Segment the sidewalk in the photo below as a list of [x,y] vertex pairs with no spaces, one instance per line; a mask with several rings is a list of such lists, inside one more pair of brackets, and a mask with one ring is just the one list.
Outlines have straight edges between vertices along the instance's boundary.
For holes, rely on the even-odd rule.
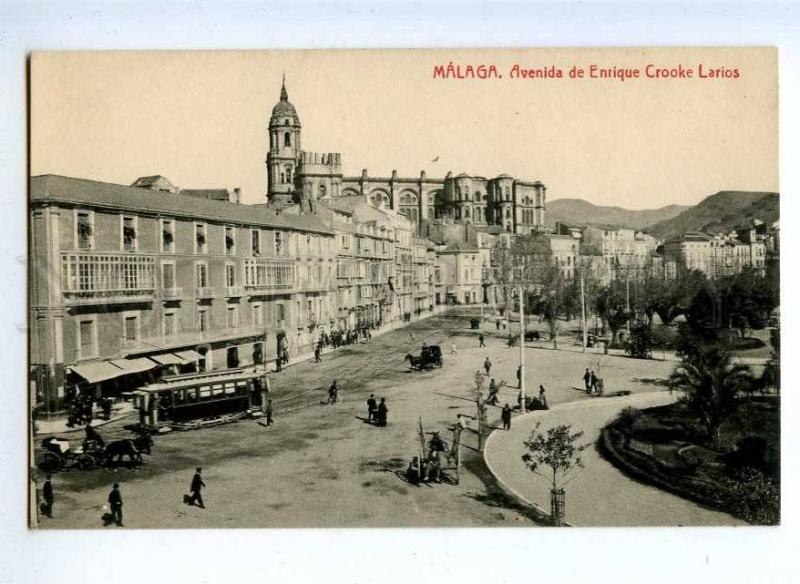
[[[574,526],[679,526],[744,525],[745,523],[727,514],[706,508],[651,486],[640,483],[626,476],[599,455],[595,447],[591,446],[583,452],[584,468],[578,471],[566,487],[566,520]],[[548,514],[550,506],[550,486],[546,480],[528,470],[521,459],[524,452],[523,442],[537,422],[541,422],[543,429],[559,424],[571,424],[574,430],[584,430],[584,441],[595,445],[602,427],[626,406],[645,408],[672,403],[678,396],[662,391],[633,394],[629,396],[576,401],[556,405],[547,411],[535,411],[514,418],[510,431],[495,430],[488,438],[484,450],[484,458],[489,469],[502,486],[518,498]]]
[[[86,425],[80,425],[72,427],[67,427],[67,418],[62,419],[48,420],[36,420],[36,436],[58,434],[65,434],[84,431]],[[91,427],[99,427],[131,415],[134,411],[133,403],[127,402],[120,402],[113,405],[110,421],[95,417],[91,423]]]

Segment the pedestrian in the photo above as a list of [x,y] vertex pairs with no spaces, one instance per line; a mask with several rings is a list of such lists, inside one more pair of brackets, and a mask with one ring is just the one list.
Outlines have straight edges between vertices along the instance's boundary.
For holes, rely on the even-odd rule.
[[108,497],[108,502],[110,506],[111,514],[113,522],[118,526],[123,527],[123,514],[122,512],[123,502],[118,483],[114,483],[112,489]]
[[412,484],[418,485],[422,481],[422,477],[421,466],[419,461],[419,457],[414,456],[406,472],[406,477],[408,481]]
[[270,392],[270,382],[269,378],[265,375],[261,380],[260,387],[261,399],[261,403],[262,407],[266,407],[269,398]]
[[468,426],[466,419],[462,414],[457,414],[457,419],[456,423],[457,429],[458,427],[460,431],[466,430]]
[[523,405],[523,397],[521,389],[520,390],[517,400],[519,409],[522,411],[524,410]]
[[597,389],[598,381],[598,379],[593,370],[590,373],[590,393],[594,393]]
[[329,405],[338,402],[338,389],[336,380],[333,381],[328,391],[329,397],[327,403]]
[[488,356],[487,356],[484,362],[484,368],[486,372],[486,375],[489,376],[492,365],[492,364]]
[[457,355],[458,353],[457,348],[455,343],[452,343],[451,346],[451,354],[453,355]]
[[374,420],[377,409],[377,403],[374,397],[374,394],[370,394],[368,401],[367,399],[368,415],[368,420],[371,424]]
[[384,427],[387,425],[388,412],[388,408],[385,402],[385,398],[381,397],[377,409],[377,413],[378,425]]
[[276,366],[276,372],[280,372],[282,369],[282,358],[280,355],[276,358],[275,362]]
[[499,331],[501,326],[501,322],[499,318],[496,321],[496,330]]
[[492,378],[489,385],[488,390],[488,394],[487,405],[497,405],[498,401],[498,395],[497,397],[498,389],[494,378]]
[[592,392],[591,391],[591,376],[590,372],[588,368],[586,368],[583,377],[584,382],[585,386],[585,391],[588,393]]
[[45,516],[52,518],[52,513],[54,501],[54,494],[52,482],[52,475],[48,474],[42,490],[42,496],[44,500],[41,510]]
[[273,411],[272,400],[268,399],[266,403],[265,413],[266,415],[266,425],[269,426],[273,424]]
[[504,430],[510,430],[511,424],[511,409],[508,403],[506,403],[503,408],[501,414],[502,425]]
[[483,333],[479,334],[479,348],[484,348],[485,346],[485,341]]
[[547,403],[545,387],[541,384],[540,383],[539,390],[539,398],[541,405],[543,408],[547,408]]
[[522,389],[522,365],[519,365],[516,371],[516,375],[518,383],[518,388]]
[[190,505],[194,505],[196,501],[199,507],[204,508],[205,507],[201,492],[202,488],[206,486],[201,476],[202,468],[197,466],[197,468],[190,485],[190,489],[191,495],[186,502]]
[[321,357],[320,359],[321,351],[321,346],[318,344],[315,349],[314,354],[315,358],[314,362],[317,363],[321,362]]
[[102,409],[105,420],[108,421],[111,419],[112,404],[112,400],[109,398],[103,398],[101,402]]

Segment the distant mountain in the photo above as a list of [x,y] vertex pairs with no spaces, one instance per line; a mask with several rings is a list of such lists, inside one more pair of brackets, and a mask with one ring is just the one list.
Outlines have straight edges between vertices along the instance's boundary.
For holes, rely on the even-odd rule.
[[669,205],[661,208],[645,210],[630,210],[619,207],[595,205],[584,200],[580,199],[567,198],[548,201],[546,207],[545,218],[548,226],[552,226],[557,222],[562,222],[570,224],[584,224],[589,223],[608,224],[634,228],[643,228],[674,217],[691,207],[676,205]]
[[660,239],[667,240],[691,232],[701,232],[712,233],[727,232],[747,224],[752,224],[753,219],[758,219],[766,223],[771,223],[779,219],[779,193],[765,192],[733,191],[721,191],[706,198],[695,206],[691,207],[674,217],[662,221],[653,226],[650,231]]

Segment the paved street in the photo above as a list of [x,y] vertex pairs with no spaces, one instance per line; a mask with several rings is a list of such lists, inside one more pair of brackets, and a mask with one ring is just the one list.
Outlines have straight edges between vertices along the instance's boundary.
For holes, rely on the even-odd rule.
[[[746,523],[725,513],[704,508],[690,501],[636,481],[619,472],[613,465],[601,457],[594,446],[583,452],[585,468],[579,471],[565,488],[567,521],[576,526],[687,526],[710,525],[745,525]],[[665,405],[674,401],[676,396],[664,391],[638,394],[625,397],[599,398],[589,401],[562,404],[549,411],[532,412],[518,419],[509,432],[496,431],[487,443],[485,455],[491,469],[503,484],[518,496],[547,510],[550,506],[550,486],[546,479],[530,472],[521,460],[524,449],[522,444],[536,423],[542,422],[542,432],[557,424],[570,424],[586,433],[582,441],[596,443],[601,429],[625,406],[644,408]]]
[[[268,429],[251,420],[224,426],[157,437],[154,451],[140,470],[70,471],[56,475],[55,518],[40,521],[44,528],[99,527],[102,508],[113,481],[121,483],[126,527],[145,527],[530,526],[543,522],[541,516],[510,501],[498,487],[476,450],[477,436],[469,431],[464,440],[464,466],[460,485],[413,486],[404,481],[400,473],[417,452],[417,420],[421,416],[426,431],[440,430],[447,440],[457,413],[474,414],[472,379],[487,355],[493,362],[492,377],[512,383],[501,391],[501,402],[517,403],[516,370],[519,350],[507,348],[501,339],[487,335],[487,349],[479,349],[463,312],[435,316],[372,339],[372,343],[349,347],[323,355],[323,364],[304,362],[273,376],[273,397],[276,407],[276,424]],[[592,355],[538,348],[526,348],[528,392],[543,382],[551,404],[591,400],[579,388],[584,367],[597,367]],[[673,367],[672,363],[607,356],[600,363],[607,390],[653,391]],[[445,355],[444,369],[425,372],[410,371],[404,357],[407,352],[418,353],[422,342],[441,344]],[[206,510],[180,503],[197,465],[204,467]],[[387,398],[390,424],[384,429],[365,423],[368,394]],[[334,377],[338,381],[342,403],[324,406],[328,386]],[[122,420],[103,427],[104,436],[122,435]],[[573,422],[591,432],[599,419],[576,417]],[[500,409],[490,407],[490,421],[496,423]],[[569,496],[569,514],[579,507]],[[458,355],[451,355],[451,343],[457,346]],[[619,485],[618,477],[604,477]],[[685,514],[673,523],[684,522]]]

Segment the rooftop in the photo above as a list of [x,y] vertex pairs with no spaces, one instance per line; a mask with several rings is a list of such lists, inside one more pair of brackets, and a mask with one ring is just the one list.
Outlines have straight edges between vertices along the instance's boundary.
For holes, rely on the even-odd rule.
[[246,205],[179,194],[168,193],[104,182],[49,174],[31,177],[29,184],[30,203],[58,202],[72,205],[128,211],[140,213],[165,214],[177,217],[186,217],[220,223],[236,223],[332,234],[331,230],[315,215],[277,214],[275,210],[261,205]]

